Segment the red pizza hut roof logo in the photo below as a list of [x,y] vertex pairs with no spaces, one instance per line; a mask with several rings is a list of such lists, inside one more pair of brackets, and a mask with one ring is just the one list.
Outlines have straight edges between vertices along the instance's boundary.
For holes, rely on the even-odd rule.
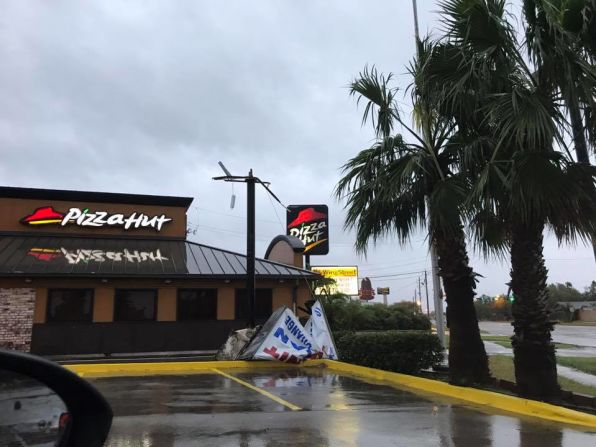
[[327,217],[326,214],[318,212],[313,208],[306,208],[308,209],[301,210],[296,218],[289,224],[288,223],[288,228],[295,227],[303,223],[318,220],[324,219]]
[[38,208],[31,214],[22,219],[21,223],[28,225],[40,225],[61,223],[65,216],[65,215],[54,210],[52,206]]

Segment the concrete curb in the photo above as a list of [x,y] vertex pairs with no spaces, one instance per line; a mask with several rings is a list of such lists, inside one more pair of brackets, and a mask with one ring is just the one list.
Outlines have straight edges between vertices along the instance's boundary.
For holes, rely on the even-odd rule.
[[596,428],[596,415],[585,413],[546,403],[473,388],[455,386],[444,382],[391,372],[330,360],[311,360],[301,365],[289,365],[285,363],[264,361],[221,361],[187,362],[137,363],[98,364],[65,365],[65,367],[83,377],[101,377],[212,373],[212,369],[251,369],[325,366],[334,371],[359,377],[382,381],[421,392],[449,397],[465,402],[497,409],[519,415],[553,421],[565,424],[592,428]]
[[282,362],[264,361],[191,361],[169,362],[145,362],[123,363],[79,364],[75,364],[61,365],[83,377],[123,377],[153,375],[212,373],[212,369],[248,369],[271,368],[284,368],[302,366],[317,366],[324,365],[325,360],[311,360],[305,365],[290,365]]
[[462,387],[451,385],[447,383],[408,375],[386,371],[340,362],[325,360],[326,364],[330,369],[352,375],[390,382],[402,386],[427,393],[436,394],[483,406],[494,408],[516,414],[558,422],[566,424],[592,428],[596,428],[596,415],[585,413],[546,403],[468,387]]

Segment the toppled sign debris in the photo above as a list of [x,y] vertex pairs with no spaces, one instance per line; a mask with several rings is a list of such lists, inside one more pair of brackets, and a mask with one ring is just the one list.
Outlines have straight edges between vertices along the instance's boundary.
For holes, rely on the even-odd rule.
[[308,359],[325,358],[337,360],[338,356],[330,329],[321,304],[317,301],[312,308],[313,314],[304,327],[288,307],[282,306],[275,311],[261,328],[239,330],[233,333],[219,351],[216,358],[220,360],[274,360],[289,363],[300,363]]

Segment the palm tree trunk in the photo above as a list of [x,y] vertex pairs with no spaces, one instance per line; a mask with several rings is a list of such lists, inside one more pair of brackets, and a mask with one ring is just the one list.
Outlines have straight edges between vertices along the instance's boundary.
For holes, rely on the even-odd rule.
[[525,223],[517,222],[512,225],[511,258],[511,288],[514,294],[514,301],[512,307],[514,334],[512,338],[516,381],[519,394],[524,397],[540,400],[553,400],[558,397],[560,390],[557,380],[555,349],[551,339],[553,324],[550,320],[547,308],[548,296],[547,287],[547,270],[544,264],[543,251],[543,223],[531,225]]
[[449,342],[449,361],[450,383],[458,385],[468,386],[477,383],[486,383],[490,381],[490,374],[486,352],[480,334],[474,302],[476,280],[472,268],[468,265],[469,261],[467,254],[463,229],[461,225],[457,234],[434,231],[434,240],[436,244],[440,274],[443,280],[446,295],[447,307],[446,311],[450,337]]
[[578,162],[583,163],[590,164],[587,146],[587,143],[584,131],[584,126],[579,105],[576,100],[566,101],[569,109],[574,144]]

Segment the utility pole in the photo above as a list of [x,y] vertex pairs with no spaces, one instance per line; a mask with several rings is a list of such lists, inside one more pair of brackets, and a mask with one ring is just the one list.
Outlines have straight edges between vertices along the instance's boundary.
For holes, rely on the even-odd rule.
[[257,177],[253,176],[253,172],[250,168],[248,176],[235,176],[231,174],[221,162],[218,163],[226,175],[218,177],[213,177],[213,180],[222,180],[228,182],[239,182],[247,184],[247,244],[246,267],[247,271],[246,284],[248,314],[247,325],[250,329],[255,327],[255,298],[256,294],[255,283],[255,187],[256,183],[261,184],[280,204],[286,208],[277,197],[269,188],[267,182],[264,182]]
[[421,290],[421,280],[419,275],[418,280],[418,302],[420,306],[420,308],[422,307]]
[[[445,347],[445,332],[443,316],[443,302],[441,296],[441,289],[440,280],[438,272],[438,263],[434,241],[433,241],[432,234],[429,239],[431,259],[431,273],[433,284],[433,296],[435,315],[437,334],[444,349]],[[419,44],[420,40],[419,31],[417,7],[417,0],[412,0],[414,19],[416,53],[418,57],[420,56],[419,51]],[[431,211],[429,206],[429,201],[427,196],[426,203],[429,216],[428,223],[430,228],[430,215]]]
[[429,298],[428,289],[428,285],[427,272],[425,269],[424,276],[425,291],[426,297],[427,315],[429,317],[430,317]]

